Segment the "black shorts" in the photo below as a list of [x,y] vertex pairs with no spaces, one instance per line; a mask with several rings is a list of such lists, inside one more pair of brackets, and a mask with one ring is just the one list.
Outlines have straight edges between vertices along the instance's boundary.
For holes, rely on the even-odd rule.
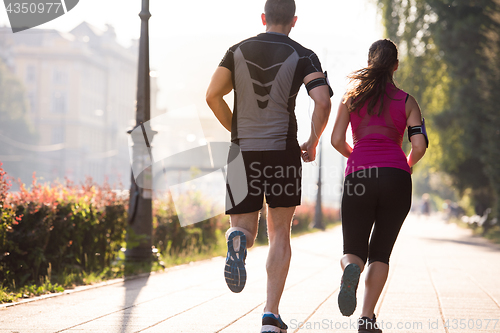
[[[298,144],[291,145],[291,147],[281,151],[241,151],[246,175],[236,166],[229,164],[227,174],[228,183],[226,197],[226,214],[241,214],[254,212],[262,209],[264,196],[268,205],[272,208],[283,207],[292,207],[300,205],[301,201],[301,183],[302,177],[301,150]],[[231,186],[231,179],[237,179],[242,177],[246,177],[246,185],[248,193],[241,202],[234,202],[235,195],[233,195],[234,190]]]
[[388,264],[391,253],[402,225],[410,209],[411,204],[412,182],[410,173],[401,169],[385,167],[364,170],[349,174],[345,179],[341,210],[344,245],[344,254],[353,254],[358,256],[366,263],[367,259],[370,263],[377,261]]

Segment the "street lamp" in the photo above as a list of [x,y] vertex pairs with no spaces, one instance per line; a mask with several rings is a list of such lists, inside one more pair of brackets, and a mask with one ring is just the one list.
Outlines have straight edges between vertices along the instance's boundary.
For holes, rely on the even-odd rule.
[[[132,149],[132,155],[133,163],[142,163],[147,160],[146,156],[151,155],[151,151],[150,142],[154,133],[148,128],[150,117],[150,77],[149,54],[149,34],[148,21],[151,16],[149,9],[149,0],[142,0],[142,9],[138,16],[141,18],[141,31],[139,48],[138,71],[138,79],[136,109],[136,127],[127,133],[131,134],[135,128],[142,127],[143,136],[136,135],[132,135],[133,146]],[[149,188],[141,188],[137,185],[132,172],[129,203],[128,220],[130,226],[127,235],[128,244],[126,253],[126,259],[132,261],[148,261],[152,259],[152,190],[150,185]],[[141,185],[152,183],[152,166],[148,166],[140,175],[136,175],[136,177],[142,177]],[[129,243],[134,243],[134,247],[129,248]],[[144,148],[144,141],[146,141],[146,147]]]
[[325,230],[325,226],[323,222],[322,203],[322,164],[323,164],[322,139],[320,139],[319,148],[319,169],[318,174],[317,191],[317,195],[315,208],[314,223],[313,228]]

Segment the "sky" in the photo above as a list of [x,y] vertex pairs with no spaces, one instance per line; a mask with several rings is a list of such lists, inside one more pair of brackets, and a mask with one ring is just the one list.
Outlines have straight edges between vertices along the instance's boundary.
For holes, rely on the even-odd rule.
[[[213,117],[205,102],[205,92],[213,72],[229,47],[244,39],[265,31],[260,18],[265,0],[196,0],[184,1],[150,0],[150,46],[151,68],[157,72],[159,85],[158,106],[169,111],[194,106],[201,117]],[[365,66],[369,45],[383,36],[382,22],[374,0],[296,0],[298,21],[289,37],[317,53],[328,76],[335,94],[332,100],[332,113],[325,133],[323,149],[325,162],[323,172],[326,178],[323,193],[325,200],[334,203],[340,199],[338,188],[343,170],[341,156],[330,146],[329,141],[338,106],[347,84],[346,75]],[[141,9],[142,0],[80,0],[77,6],[66,14],[37,28],[68,31],[85,21],[103,30],[108,23],[114,27],[120,44],[127,46],[140,36],[140,21],[138,14]],[[299,126],[299,143],[305,142],[309,135],[313,104],[302,87],[297,99],[296,113]],[[304,199],[314,200],[316,188],[317,163],[304,166]],[[0,7],[0,25],[10,26],[6,11]],[[225,99],[232,105],[232,94]]]

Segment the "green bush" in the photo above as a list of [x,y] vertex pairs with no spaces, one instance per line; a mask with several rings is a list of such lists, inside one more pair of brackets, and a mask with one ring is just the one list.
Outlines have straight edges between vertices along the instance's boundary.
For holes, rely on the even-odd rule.
[[[39,184],[34,174],[31,187],[27,189],[24,184],[20,184],[20,191],[16,193],[8,193],[11,183],[0,166],[0,276],[1,286],[14,288],[30,284],[44,285],[50,275],[48,283],[56,281],[65,286],[84,283],[92,276],[100,277],[102,272],[106,272],[105,277],[110,277],[116,272],[109,269],[121,253],[120,249],[126,245],[128,196],[121,196],[106,183],[100,186],[88,178],[84,184],[76,185],[67,180],[64,184]],[[222,225],[229,220],[222,215],[185,227],[181,227],[171,197],[157,199],[153,201],[154,226],[153,231],[153,244],[163,255],[173,256],[199,253],[209,251],[220,244]],[[185,200],[195,209],[209,212],[209,207],[200,194],[190,193]]]
[[[110,265],[125,239],[127,199],[119,197],[106,182],[100,187],[89,178],[84,184],[77,186],[67,180],[64,185],[59,183],[50,186],[46,184],[38,184],[34,175],[32,185],[29,190],[21,183],[19,193],[6,194],[8,187],[2,196],[4,203],[2,210],[2,227],[0,231],[0,253],[4,253],[0,263],[0,278],[3,284],[9,286],[21,286],[27,283],[44,283],[49,267],[52,267],[52,274],[56,279],[60,276],[75,273],[99,271]],[[13,210],[15,218],[5,218],[12,215]]]
[[9,237],[9,234],[13,232],[13,225],[17,224],[20,218],[16,218],[14,209],[7,203],[8,192],[11,186],[11,182],[1,166],[2,164],[0,161],[0,279],[4,282],[6,274],[10,274],[9,267],[4,259],[10,255],[11,249],[14,249],[15,245]]
[[[228,218],[223,215],[216,216],[195,224],[182,227],[179,222],[173,202],[169,196],[160,200],[156,200],[154,206],[154,218],[153,239],[155,247],[162,253],[168,255],[176,255],[188,249],[197,253],[208,250],[218,245],[218,239],[221,229],[228,227]],[[201,209],[208,213],[211,209],[209,203],[203,200],[199,193],[187,193],[186,197],[193,209]]]

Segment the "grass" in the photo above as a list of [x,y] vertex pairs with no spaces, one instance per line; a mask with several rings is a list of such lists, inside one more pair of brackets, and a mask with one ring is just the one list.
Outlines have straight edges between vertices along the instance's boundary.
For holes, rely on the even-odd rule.
[[179,253],[174,256],[170,256],[166,255],[162,256],[162,262],[166,268],[203,260],[209,259],[220,256],[226,256],[227,248],[225,243],[225,239],[222,237],[215,246],[207,247],[204,248],[200,251],[192,251],[187,249]]
[[500,244],[500,226],[498,225],[491,227],[485,234],[483,229],[482,231],[482,227],[477,229],[481,229],[481,230],[477,232],[482,235],[486,238],[492,241],[497,244]]
[[65,289],[57,283],[53,284],[47,280],[43,284],[39,285],[27,285],[17,289],[12,290],[6,287],[0,287],[0,303],[8,303],[17,301],[23,298],[27,298],[44,295],[46,294],[63,292]]

